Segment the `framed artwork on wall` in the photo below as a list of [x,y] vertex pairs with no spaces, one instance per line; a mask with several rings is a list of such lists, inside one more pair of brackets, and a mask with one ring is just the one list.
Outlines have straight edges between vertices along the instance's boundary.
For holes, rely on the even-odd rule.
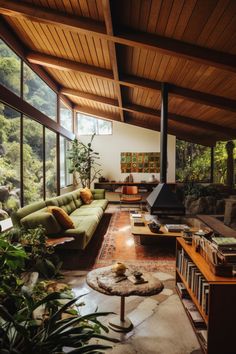
[[124,173],[159,173],[160,171],[160,153],[158,152],[121,152],[121,172]]

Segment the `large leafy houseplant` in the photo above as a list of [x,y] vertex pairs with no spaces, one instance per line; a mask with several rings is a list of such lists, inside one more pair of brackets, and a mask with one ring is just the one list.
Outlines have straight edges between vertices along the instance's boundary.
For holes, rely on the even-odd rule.
[[[29,257],[22,244],[16,243],[16,237],[19,241],[19,232],[14,231],[10,235],[8,239],[5,234],[1,234],[0,239],[0,354],[27,354],[35,352],[47,354],[52,353],[65,353],[64,347],[72,348],[71,353],[100,353],[104,349],[111,347],[107,345],[97,344],[90,344],[91,339],[104,339],[110,341],[115,341],[105,335],[101,334],[101,330],[108,332],[107,328],[99,322],[98,317],[107,315],[110,313],[100,313],[96,312],[82,317],[75,306],[78,298],[74,299],[71,291],[68,287],[63,285],[63,289],[59,292],[53,290],[53,282],[43,282],[36,284],[33,288],[24,283],[22,275],[26,268]],[[25,240],[26,242],[30,234],[26,234]]]
[[92,182],[101,175],[101,169],[99,169],[100,164],[96,161],[100,158],[98,152],[95,152],[92,148],[92,142],[95,135],[92,135],[90,142],[87,145],[77,139],[73,140],[71,149],[69,151],[69,159],[71,162],[71,167],[68,171],[73,174],[74,185],[77,186],[81,184],[83,188],[87,187],[90,188]]
[[46,244],[47,238],[45,231],[45,229],[41,226],[33,229],[28,229],[22,228],[12,229],[3,235],[4,239],[13,244],[20,244],[26,253],[27,255],[27,259],[25,265],[27,271],[37,271],[40,277],[48,279],[53,278],[60,276],[59,270],[60,270],[62,263],[54,252],[54,248],[50,247]]
[[[76,304],[78,297],[73,299],[62,293],[54,292],[35,302],[30,296],[26,297],[26,306],[14,314],[10,314],[4,306],[0,305],[0,352],[3,354],[24,354],[35,353],[42,354],[65,353],[65,346],[73,350],[66,349],[66,353],[102,353],[101,351],[112,347],[110,346],[98,343],[92,344],[88,343],[92,339],[101,339],[115,342],[116,340],[102,334],[101,330],[108,332],[107,327],[101,324],[97,317],[104,316],[108,316],[108,312],[99,313],[97,312],[82,316],[76,311],[71,311],[71,307]],[[39,316],[36,312],[39,308],[44,309]],[[64,305],[60,304],[62,299],[67,301]],[[67,317],[62,316],[67,313]]]

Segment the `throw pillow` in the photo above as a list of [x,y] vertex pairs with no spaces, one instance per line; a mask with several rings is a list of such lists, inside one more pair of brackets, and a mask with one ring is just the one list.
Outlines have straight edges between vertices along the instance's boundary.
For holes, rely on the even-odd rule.
[[62,208],[55,206],[49,206],[48,209],[49,212],[53,214],[53,215],[61,226],[62,227],[65,229],[73,229],[75,228],[74,224],[72,220],[69,216]]
[[93,198],[93,197],[92,193],[90,189],[86,187],[86,188],[80,190],[80,196],[82,200],[85,204],[90,204],[92,202]]

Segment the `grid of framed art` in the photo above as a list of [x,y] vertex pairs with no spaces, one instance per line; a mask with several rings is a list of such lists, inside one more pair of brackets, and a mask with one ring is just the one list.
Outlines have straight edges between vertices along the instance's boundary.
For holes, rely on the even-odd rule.
[[160,153],[158,152],[121,152],[121,172],[124,173],[159,173],[160,171]]

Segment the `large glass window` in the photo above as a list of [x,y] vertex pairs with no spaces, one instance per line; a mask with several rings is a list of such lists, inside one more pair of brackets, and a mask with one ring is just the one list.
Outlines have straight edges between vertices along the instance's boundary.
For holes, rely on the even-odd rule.
[[24,205],[30,204],[32,202],[37,201],[43,199],[43,126],[39,123],[27,117],[23,117],[23,171],[24,201]]
[[0,208],[2,211],[0,214],[0,220],[9,217],[13,211],[17,210],[20,206],[20,119],[21,121],[20,113],[1,103],[0,104],[0,177]]
[[23,99],[40,111],[52,119],[56,121],[57,101],[57,96],[55,92],[26,64],[24,62],[23,67]]
[[56,143],[56,133],[55,133],[50,130],[46,128],[45,131],[45,161],[46,183],[46,198],[48,198],[53,197],[57,195],[57,164]]
[[60,136],[60,187],[63,188],[66,186],[66,139],[64,137]]
[[61,136],[60,137],[60,187],[63,188],[73,183],[73,179],[72,174],[69,173],[69,169],[70,161],[68,158],[68,152],[70,148],[71,143],[72,142]]
[[176,181],[183,182],[191,181],[202,182],[210,182],[211,150],[209,147],[187,142],[180,140],[176,140]]
[[112,123],[109,121],[101,119],[99,119],[86,115],[80,114],[82,113],[77,113],[77,131],[78,135],[94,135],[92,134],[101,135],[108,135],[112,134]]
[[73,123],[72,114],[72,110],[67,107],[61,100],[60,102],[60,124],[66,129],[72,132],[73,130]]
[[21,59],[3,42],[0,38],[0,83],[17,95],[20,96],[20,88],[21,82],[20,78],[21,72]]

